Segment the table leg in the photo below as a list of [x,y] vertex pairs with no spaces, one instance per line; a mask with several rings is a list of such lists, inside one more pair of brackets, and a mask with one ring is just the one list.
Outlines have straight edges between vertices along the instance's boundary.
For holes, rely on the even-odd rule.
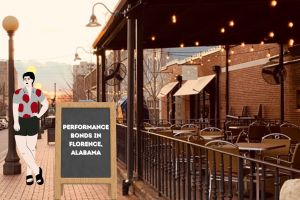
[[259,163],[256,163],[256,199],[258,200],[260,195],[260,183],[259,168]]

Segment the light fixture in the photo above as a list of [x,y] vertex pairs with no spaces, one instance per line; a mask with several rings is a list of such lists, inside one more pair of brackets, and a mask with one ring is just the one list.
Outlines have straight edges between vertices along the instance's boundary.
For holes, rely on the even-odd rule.
[[272,0],[271,2],[271,6],[275,7],[277,5],[277,1],[276,0]]
[[294,45],[294,40],[292,39],[289,40],[289,45],[292,46]]
[[270,57],[271,56],[270,51],[270,50],[269,48],[267,55],[267,57]]
[[123,50],[125,49],[121,49],[121,52],[125,51]]
[[224,47],[221,47],[221,52],[225,51],[224,50]]
[[234,54],[235,53],[234,50],[231,50],[231,54]]
[[169,59],[170,57],[168,52],[168,54],[166,58]]
[[172,22],[175,23],[176,23],[177,19],[176,21],[176,16],[174,14],[172,17]]
[[254,50],[253,45],[252,46],[250,49],[251,52],[255,51]]
[[289,22],[288,25],[288,26],[292,28],[293,26],[293,22]]
[[156,61],[157,59],[156,52],[154,58]]
[[202,55],[200,55],[199,58],[202,59]]
[[183,42],[180,46],[182,49],[184,46]]
[[269,35],[269,36],[273,38],[274,36],[274,32],[270,32]]
[[197,40],[195,43],[196,46],[199,46],[199,42]]
[[233,20],[229,22],[229,24],[232,28],[234,25],[234,21]]
[[245,47],[245,43],[243,41],[241,44],[242,47]]
[[231,63],[231,59],[229,54],[228,59],[228,63]]
[[264,45],[264,41],[260,41],[262,42],[259,44]]
[[221,33],[224,33],[225,32],[225,28],[221,28]]
[[153,42],[155,39],[155,37],[153,35],[152,38],[151,38]]
[[114,19],[115,18],[119,15],[117,14],[124,14],[124,12],[121,12],[117,11],[114,13],[109,10],[103,3],[98,3],[94,4],[94,5],[92,9],[92,14],[90,18],[90,22],[85,26],[88,27],[97,27],[101,26],[101,24],[97,22],[97,19],[95,15],[94,14],[94,7],[98,4],[100,4],[104,6],[108,11],[109,12],[114,15]]
[[210,59],[207,61],[210,62]]
[[78,48],[81,48],[87,53],[93,54],[93,52],[89,52],[84,49],[84,48],[80,46],[76,48],[75,57],[74,61],[78,60],[82,60],[79,56],[77,52]]

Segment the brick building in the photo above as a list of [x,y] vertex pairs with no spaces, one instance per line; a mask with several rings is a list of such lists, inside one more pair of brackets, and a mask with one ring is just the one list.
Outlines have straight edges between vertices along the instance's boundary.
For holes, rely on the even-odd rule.
[[[262,68],[269,63],[271,58],[279,54],[279,44],[256,44],[254,45],[243,45],[230,46],[228,52],[228,61],[226,58],[226,50],[222,47],[217,47],[179,61],[173,61],[168,63],[162,67],[162,73],[170,73],[169,82],[176,82],[176,76],[182,74],[182,65],[189,64],[197,65],[198,71],[198,77],[204,77],[210,75],[216,74],[212,69],[213,66],[220,66],[219,85],[219,107],[220,119],[226,120],[226,62],[228,62],[228,77],[229,81],[228,94],[228,103],[232,110],[232,115],[241,116],[243,106],[247,106],[249,116],[257,115],[258,110],[260,103],[262,106],[262,111],[263,118],[274,119],[280,119],[280,85],[272,85],[267,83],[262,76]],[[175,98],[174,95],[179,88],[179,84],[166,96],[161,98],[162,102],[162,112],[161,119],[168,119],[170,110],[175,110],[172,119],[195,119],[204,118],[215,119],[215,78],[205,86],[205,106],[208,111],[204,117],[202,116],[203,100],[203,91],[200,91],[198,95],[183,95]],[[287,76],[284,83],[284,120],[300,125],[300,90],[300,81],[298,77],[300,74],[299,63],[293,63],[295,64],[285,65]],[[284,45],[284,53],[288,50],[289,45]],[[170,104],[171,95],[174,101]],[[187,81],[182,81],[183,86]]]

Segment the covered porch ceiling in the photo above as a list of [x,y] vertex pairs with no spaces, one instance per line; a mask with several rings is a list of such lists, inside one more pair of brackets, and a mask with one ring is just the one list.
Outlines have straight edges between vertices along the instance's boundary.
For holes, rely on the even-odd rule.
[[[191,47],[196,46],[196,42],[199,42],[199,46],[224,45],[232,45],[244,43],[247,44],[257,44],[262,42],[267,43],[288,43],[290,39],[294,40],[296,44],[300,43],[300,19],[298,15],[300,8],[300,0],[276,0],[277,4],[275,7],[271,6],[271,0],[183,0],[144,0],[143,9],[143,34],[144,40],[143,45],[143,49],[180,47],[181,43],[186,47]],[[112,15],[94,42],[93,47],[103,48],[115,50],[126,49],[127,45],[127,20],[122,14],[115,18]],[[123,12],[127,7],[128,0],[120,0],[115,10]],[[172,22],[172,15],[176,15],[176,23]],[[234,23],[233,28],[229,24],[232,19]],[[294,23],[292,28],[288,26],[289,22]],[[270,32],[274,32],[274,38],[270,37]],[[226,29],[224,33],[220,32],[222,28]],[[139,2],[134,1],[133,6]],[[152,39],[153,35],[155,38],[154,42]]]

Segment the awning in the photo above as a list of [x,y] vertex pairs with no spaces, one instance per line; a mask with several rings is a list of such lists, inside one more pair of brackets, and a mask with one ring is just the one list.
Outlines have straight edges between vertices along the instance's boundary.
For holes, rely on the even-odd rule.
[[173,82],[169,83],[162,88],[157,97],[158,98],[166,96],[178,83],[178,80],[177,82]]
[[173,95],[176,96],[187,95],[191,95],[198,94],[216,75],[214,74],[215,75],[203,76],[205,77],[200,77],[196,80],[189,80]]

